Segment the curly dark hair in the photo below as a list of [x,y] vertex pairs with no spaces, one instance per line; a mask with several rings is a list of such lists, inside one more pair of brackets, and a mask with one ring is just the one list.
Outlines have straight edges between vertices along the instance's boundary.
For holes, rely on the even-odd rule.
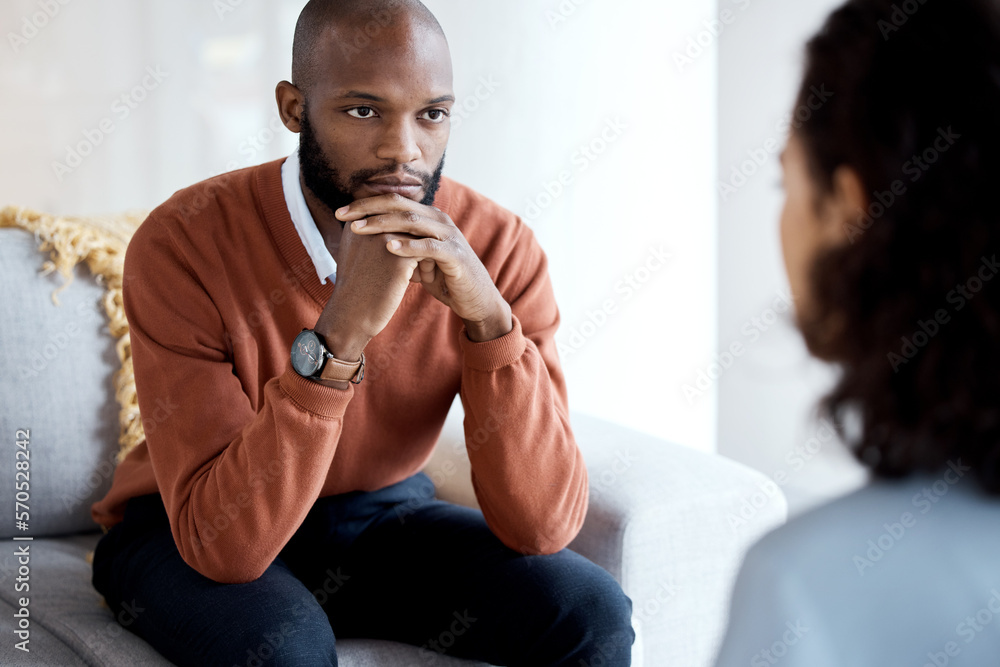
[[870,197],[868,210],[845,228],[846,242],[819,255],[810,268],[811,310],[798,322],[812,353],[841,367],[838,383],[820,404],[821,413],[835,423],[860,460],[880,477],[900,477],[917,472],[935,472],[951,461],[971,467],[984,490],[1000,495],[1000,275],[1000,203],[1000,2],[996,0],[850,0],[831,15],[806,48],[806,67],[799,95],[799,108],[823,85],[833,96],[795,130],[808,156],[810,171],[821,195],[831,192],[836,168],[849,165],[858,173]]

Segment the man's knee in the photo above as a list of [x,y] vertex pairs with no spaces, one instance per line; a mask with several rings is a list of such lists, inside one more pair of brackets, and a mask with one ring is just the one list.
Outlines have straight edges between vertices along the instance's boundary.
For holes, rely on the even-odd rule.
[[627,636],[630,644],[635,635],[632,631],[632,602],[613,578],[602,570],[602,574],[593,578],[586,590],[585,598],[578,607],[594,632],[604,638]]
[[632,646],[636,637],[630,626],[596,638],[583,648],[584,654],[576,658],[578,667],[609,667],[630,664]]
[[612,575],[599,566],[569,550],[564,550],[556,554],[526,557],[524,569],[533,588],[548,599],[548,604],[560,607],[558,617],[591,626],[595,623],[612,627],[630,626],[632,603]]
[[[575,592],[567,595],[565,590],[560,595],[568,608],[563,609],[567,623],[575,625],[575,635],[585,637],[591,653],[596,658],[602,655],[610,657],[627,653],[635,639],[632,623],[632,603],[616,580],[600,567],[586,561],[579,569],[578,576],[568,587]],[[612,662],[604,664],[617,664]]]
[[243,635],[239,654],[235,658],[233,667],[279,667],[303,665],[337,665],[334,635],[325,614],[317,608],[318,613],[294,613],[283,619],[271,617],[262,618],[261,623],[252,628],[247,628]]
[[558,609],[554,617],[559,619],[555,627],[541,628],[548,636],[553,651],[561,652],[558,659],[569,660],[569,664],[591,667],[604,667],[627,664],[635,636],[632,626],[632,603],[616,580],[606,571],[589,561],[569,552],[562,552],[552,557],[542,555],[544,566],[536,571],[546,583],[548,600]]

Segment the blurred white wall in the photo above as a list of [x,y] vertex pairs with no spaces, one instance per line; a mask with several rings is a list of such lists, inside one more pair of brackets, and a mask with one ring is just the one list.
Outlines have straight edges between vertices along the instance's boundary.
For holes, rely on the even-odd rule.
[[[714,0],[507,0],[427,0],[445,28],[452,46],[459,104],[446,172],[527,218],[547,251],[564,323],[558,335],[573,407],[698,449],[714,450],[716,441],[716,388],[690,403],[682,392],[696,360],[709,359],[717,349],[717,227],[716,164],[718,8]],[[68,215],[153,207],[178,189],[216,173],[281,157],[292,150],[296,139],[278,124],[272,89],[278,80],[289,77],[292,30],[303,0],[128,1],[6,0],[0,6],[0,88],[4,92],[0,107],[0,201]],[[738,0],[734,11],[750,16],[750,0]]]
[[784,145],[803,66],[804,44],[841,0],[756,0],[719,39],[719,150],[717,199],[719,206],[718,264],[719,268],[719,354],[737,343],[743,346],[742,354],[719,360],[702,359],[698,368],[708,370],[713,360],[721,365],[710,369],[718,379],[718,452],[762,470],[784,491],[793,514],[852,488],[864,480],[860,468],[833,436],[830,428],[816,420],[815,404],[836,378],[829,367],[810,358],[787,310],[788,286],[783,267],[778,228],[783,197],[778,153]]

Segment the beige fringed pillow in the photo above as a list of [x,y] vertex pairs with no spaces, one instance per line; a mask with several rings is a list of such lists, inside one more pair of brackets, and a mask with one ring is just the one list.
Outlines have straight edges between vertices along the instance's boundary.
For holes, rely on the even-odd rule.
[[53,303],[59,304],[58,295],[72,283],[74,267],[84,262],[96,280],[105,289],[103,308],[108,319],[109,331],[116,341],[116,351],[121,366],[114,378],[115,396],[120,407],[119,418],[119,462],[145,438],[139,412],[134,382],[128,326],[123,308],[122,291],[124,257],[129,240],[146,216],[147,212],[130,212],[113,216],[87,217],[66,217],[52,216],[17,207],[0,208],[0,227],[18,227],[33,233],[39,243],[39,252],[49,252],[49,259],[43,265],[44,275],[56,271],[64,278],[64,283],[52,293]]

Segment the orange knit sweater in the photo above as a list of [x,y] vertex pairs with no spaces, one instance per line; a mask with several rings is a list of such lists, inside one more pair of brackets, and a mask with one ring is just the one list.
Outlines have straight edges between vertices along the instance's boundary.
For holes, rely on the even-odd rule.
[[136,232],[127,250],[124,272],[124,306],[129,323],[137,394],[147,439],[118,466],[109,494],[91,508],[94,520],[108,528],[120,521],[128,498],[159,492],[166,506],[174,539],[187,564],[218,582],[246,582],[258,578],[291,538],[318,497],[386,487],[417,473],[429,459],[454,396],[459,393],[465,409],[465,430],[475,492],[490,529],[509,547],[523,553],[552,553],[566,546],[581,528],[588,502],[588,476],[569,424],[566,391],[553,337],[559,320],[544,256],[531,231],[516,216],[462,185],[444,178],[435,205],[455,220],[513,310],[514,330],[497,340],[474,344],[464,333],[461,320],[418,285],[411,284],[391,322],[366,348],[368,364],[364,383],[341,391],[300,378],[290,367],[290,345],[299,331],[315,324],[335,285],[322,285],[291,221],[282,191],[281,160],[213,178],[180,191],[155,210]]

